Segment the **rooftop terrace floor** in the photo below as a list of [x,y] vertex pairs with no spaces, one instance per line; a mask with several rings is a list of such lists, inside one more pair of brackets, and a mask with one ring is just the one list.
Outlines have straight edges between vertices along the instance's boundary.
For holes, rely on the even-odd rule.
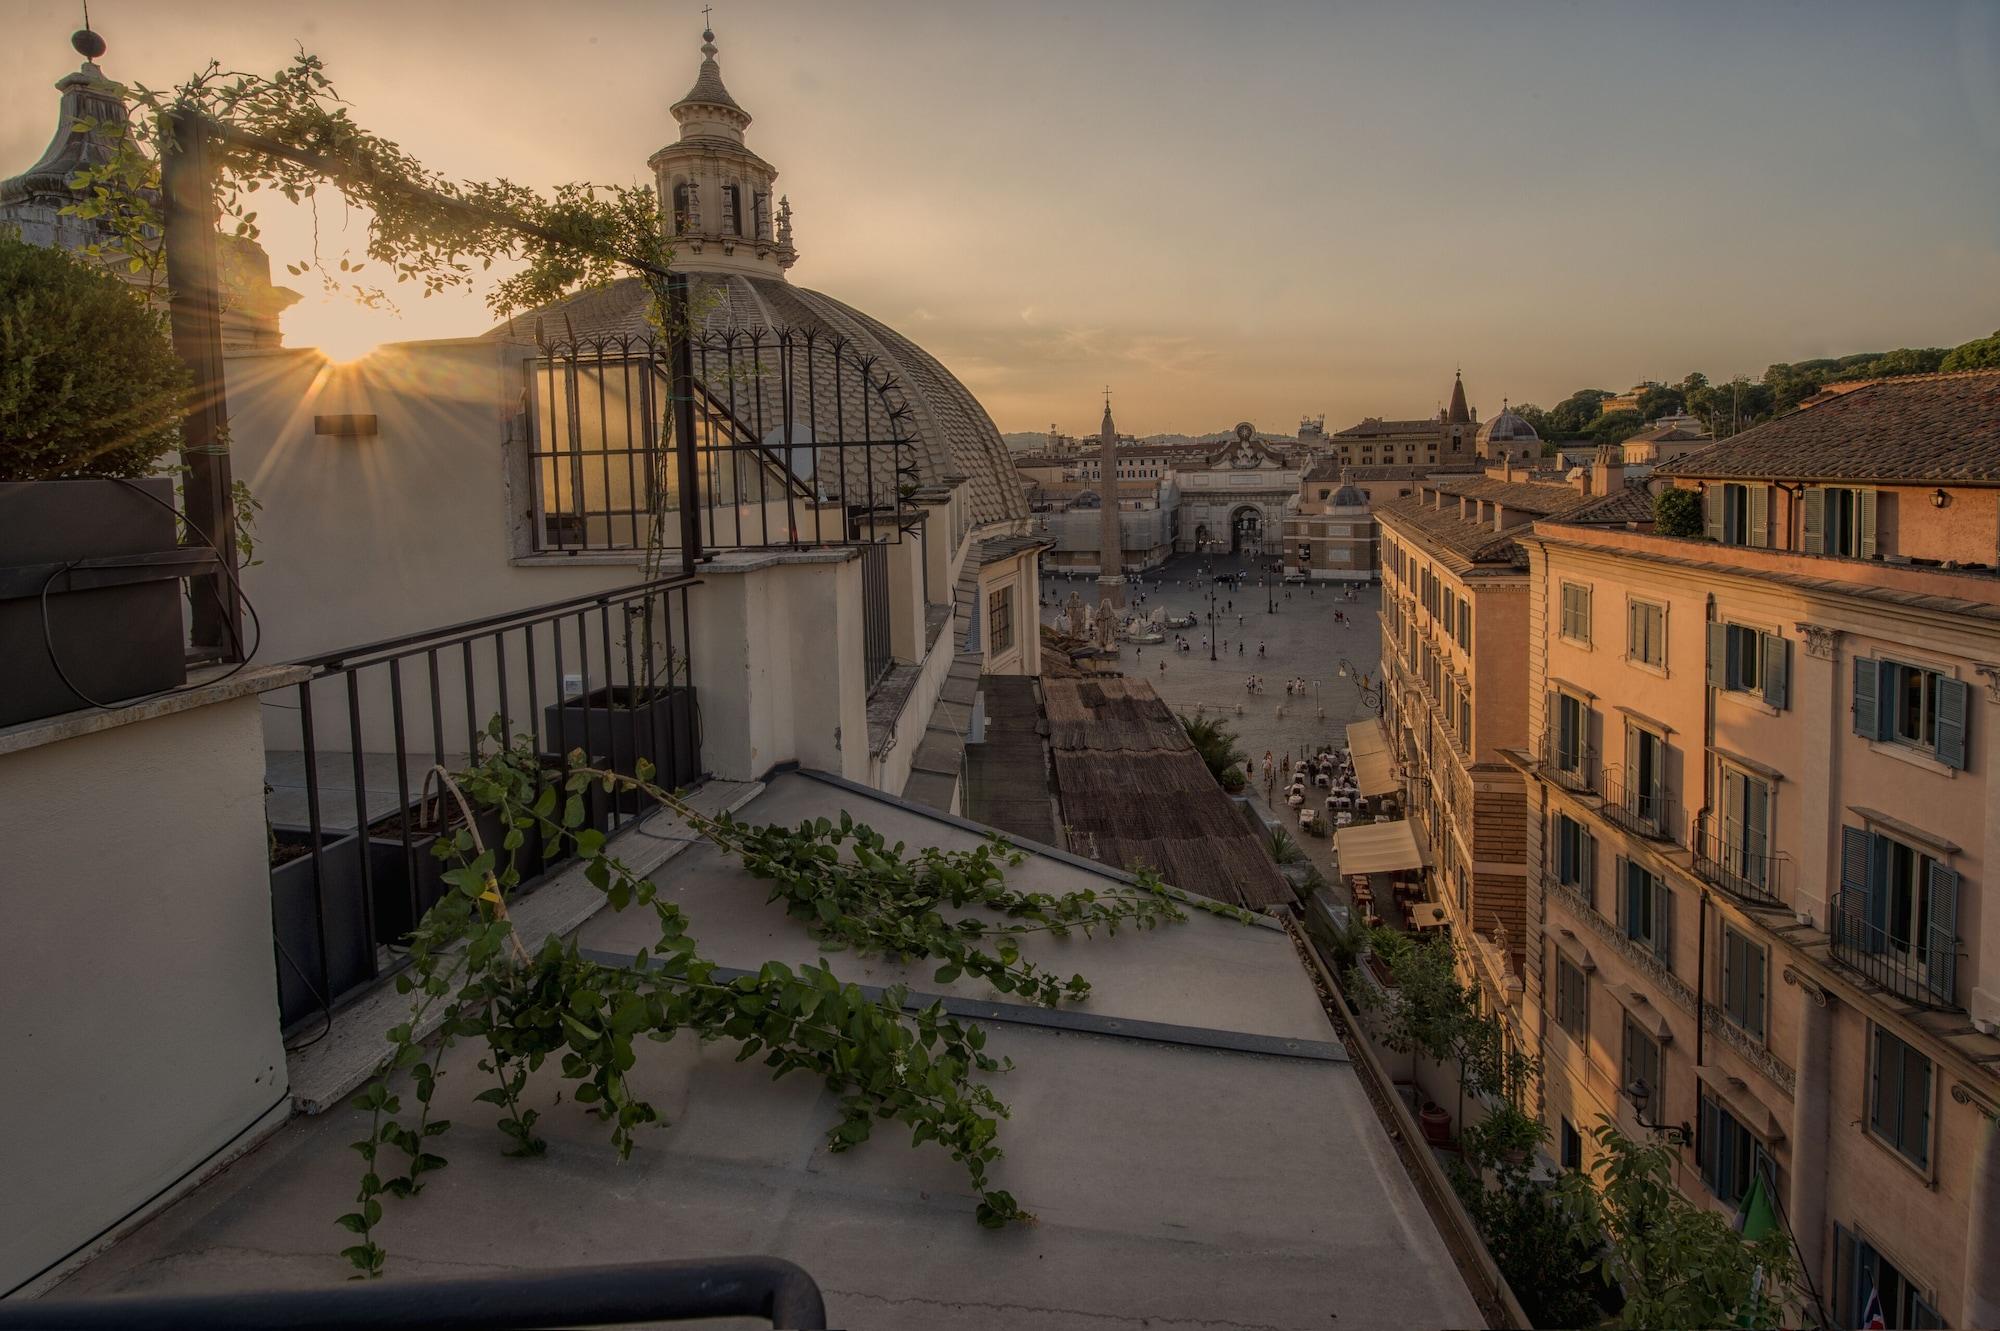
[[[1093,997],[1057,1019],[963,981],[942,987],[979,1007],[992,1051],[1016,1062],[995,1084],[1011,1111],[995,1176],[1038,1220],[997,1232],[978,1228],[963,1172],[936,1146],[913,1149],[893,1123],[852,1153],[829,1154],[823,1136],[837,1118],[836,1098],[817,1083],[734,1062],[734,1047],[677,1039],[643,1057],[632,1079],[668,1119],[621,1165],[597,1122],[550,1100],[555,1079],[541,1076],[545,1158],[504,1160],[470,1050],[453,1051],[439,1085],[437,1112],[459,1124],[443,1141],[450,1163],[415,1201],[391,1204],[381,1232],[393,1279],[760,1252],[795,1260],[821,1283],[832,1326],[884,1328],[1444,1327],[1480,1325],[1480,1313],[1397,1159],[1282,930],[1196,914],[1186,924],[1092,940],[1037,940],[1024,951],[1093,979]],[[336,1253],[349,1237],[332,1223],[354,1193],[362,1115],[347,1108],[293,1121],[265,1145],[81,1269],[55,1295],[337,1284],[348,1272]],[[672,860],[658,881],[686,911],[703,954],[728,967],[813,960],[817,949],[756,881],[703,844]],[[848,809],[895,840],[971,846],[978,829],[814,774],[785,773],[742,813],[754,821],[792,821]],[[1047,853],[1013,871],[1016,884],[1064,890],[1107,884],[1108,870]],[[936,992],[928,968],[839,952],[828,958],[842,978]],[[586,949],[627,954],[646,939],[636,914],[599,914],[580,934]]]

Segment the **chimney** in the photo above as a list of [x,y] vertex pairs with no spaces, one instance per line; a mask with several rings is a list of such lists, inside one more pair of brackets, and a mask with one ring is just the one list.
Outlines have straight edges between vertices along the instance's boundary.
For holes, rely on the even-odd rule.
[[1606,444],[1599,447],[1594,465],[1592,469],[1590,494],[1597,497],[1612,495],[1624,487],[1622,452],[1619,446]]
[[1513,465],[1510,457],[1503,464],[1503,480],[1512,483],[1515,479]]

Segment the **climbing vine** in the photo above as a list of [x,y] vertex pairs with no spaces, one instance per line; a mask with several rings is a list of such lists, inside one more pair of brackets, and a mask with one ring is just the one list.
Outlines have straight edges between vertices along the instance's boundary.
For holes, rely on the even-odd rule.
[[[528,1103],[530,1075],[554,1065],[572,1101],[606,1125],[612,1148],[624,1159],[661,1115],[627,1080],[644,1045],[685,1035],[735,1044],[739,1061],[761,1056],[776,1078],[805,1071],[840,1094],[840,1118],[827,1129],[829,1149],[843,1152],[867,1141],[877,1120],[899,1121],[915,1146],[934,1141],[966,1169],[980,1224],[993,1228],[1028,1215],[991,1177],[1005,1106],[984,1079],[1012,1066],[985,1053],[985,1030],[947,1015],[940,1001],[914,1007],[904,985],[874,996],[838,979],[824,960],[796,968],[771,960],[751,974],[727,975],[701,953],[682,911],[608,849],[604,832],[586,825],[592,790],[645,794],[759,877],[823,946],[940,962],[938,983],[969,974],[1048,1006],[1088,994],[1082,975],[1061,979],[1019,955],[1022,934],[1090,934],[1183,920],[1190,905],[1148,873],[1117,889],[1052,895],[1008,889],[1003,874],[1024,856],[996,837],[972,849],[910,851],[846,816],[783,828],[708,817],[654,782],[645,762],[633,776],[585,765],[577,753],[566,771],[546,771],[526,738],[508,748],[497,720],[486,732],[496,751],[467,771],[443,780],[459,821],[437,847],[450,889],[414,929],[396,988],[411,999],[410,1017],[387,1032],[390,1051],[354,1105],[370,1114],[355,1205],[338,1222],[357,1237],[342,1253],[363,1275],[380,1274],[387,1258],[377,1234],[386,1201],[414,1197],[445,1160],[438,1147],[452,1123],[430,1113],[448,1050],[463,1041],[478,1045],[477,1072],[490,1083],[473,1098],[492,1107],[509,1156],[541,1155],[540,1109]],[[583,957],[574,939],[551,938],[531,953],[514,931],[507,904],[520,881],[519,853],[532,837],[575,856],[612,911],[651,911],[658,934],[623,967]],[[1236,907],[1201,903],[1218,914],[1247,920]],[[499,845],[484,845],[480,825],[499,830]]]

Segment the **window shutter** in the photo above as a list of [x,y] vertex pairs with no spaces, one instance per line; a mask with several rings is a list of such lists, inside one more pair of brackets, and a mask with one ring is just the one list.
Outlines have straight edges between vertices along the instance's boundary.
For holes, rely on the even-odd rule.
[[1872,740],[1879,738],[1879,664],[1875,659],[1856,657],[1853,662],[1853,729],[1855,734]]
[[1621,855],[1614,858],[1615,887],[1614,902],[1617,923],[1621,925],[1626,936],[1633,936],[1634,901],[1634,886],[1627,868],[1627,860]]
[[1936,682],[1935,737],[1934,752],[1939,761],[1954,769],[1965,770],[1966,764],[1968,707],[1969,689],[1965,681],[1939,676]]
[[1705,535],[1708,540],[1721,543],[1724,535],[1723,520],[1723,501],[1724,487],[1720,484],[1710,484],[1703,494],[1704,508]]
[[1627,641],[1626,654],[1629,659],[1643,659],[1643,652],[1639,632],[1639,605],[1628,599],[1627,606]]
[[1710,622],[1707,627],[1707,657],[1708,683],[1712,688],[1728,688],[1728,626],[1720,622]]
[[1844,826],[1841,830],[1842,843],[1841,864],[1841,903],[1838,913],[1839,927],[1849,946],[1864,947],[1867,941],[1867,931],[1861,927],[1869,918],[1871,835],[1862,828]]
[[1837,1222],[1833,1225],[1835,1241],[1834,1313],[1836,1325],[1849,1326],[1858,1324],[1858,1316],[1867,1295],[1858,1289],[1859,1275],[1857,1268],[1854,1234]]
[[1929,938],[1926,945],[1926,983],[1933,995],[1949,1006],[1955,1002],[1956,926],[1960,876],[1953,870],[1934,862],[1930,866],[1928,886],[1930,911]]
[[1766,1028],[1765,1004],[1766,998],[1767,970],[1769,962],[1768,953],[1760,949],[1750,949],[1746,947],[1747,963],[1746,967],[1749,984],[1749,1002],[1748,1013],[1752,1020],[1754,1033],[1761,1039],[1765,1034]]
[[1789,641],[1781,634],[1764,632],[1761,636],[1761,668],[1764,702],[1783,710],[1787,705],[1788,687]]
[[1870,488],[1856,491],[1857,499],[1859,534],[1858,552],[1861,558],[1871,559],[1877,555],[1877,520],[1878,492]]
[[1595,910],[1594,884],[1595,880],[1595,846],[1594,837],[1579,828],[1577,836],[1579,851],[1579,878],[1584,897],[1589,905]]
[[[1733,768],[1722,767],[1720,784],[1722,795],[1721,820],[1721,835],[1722,847],[1741,847],[1743,843],[1742,817],[1744,806],[1743,790],[1744,776]],[[1726,854],[1716,857],[1726,858]]]
[[1749,531],[1748,544],[1753,547],[1763,548],[1770,546],[1770,487],[1762,484],[1748,486]]
[[1655,948],[1656,953],[1670,971],[1674,969],[1674,894],[1662,881],[1656,885],[1655,899],[1657,903],[1658,919]]
[[1825,553],[1825,509],[1826,493],[1823,489],[1815,487],[1806,490],[1803,497],[1802,546],[1805,553]]
[[1720,1172],[1717,1166],[1720,1153],[1718,1149],[1719,1128],[1715,1103],[1704,1093],[1699,1100],[1699,1163],[1704,1180],[1713,1193],[1720,1195],[1722,1190]]

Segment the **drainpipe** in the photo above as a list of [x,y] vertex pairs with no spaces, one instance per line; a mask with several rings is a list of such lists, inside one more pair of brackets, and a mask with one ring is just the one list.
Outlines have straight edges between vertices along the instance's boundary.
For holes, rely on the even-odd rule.
[[[1705,886],[1700,892],[1697,964],[1697,1000],[1696,1067],[1705,1066],[1706,1024],[1706,967],[1710,895]],[[1705,678],[1703,694],[1702,804],[1696,821],[1697,837],[1704,830],[1712,810],[1712,754],[1715,735],[1715,694],[1713,688]],[[1706,673],[1709,630],[1716,620],[1716,601],[1712,592],[1705,595],[1705,617],[1702,644],[1702,661]],[[1699,1168],[1702,1149],[1702,1119],[1698,1103],[1695,1118],[1695,1159]]]

